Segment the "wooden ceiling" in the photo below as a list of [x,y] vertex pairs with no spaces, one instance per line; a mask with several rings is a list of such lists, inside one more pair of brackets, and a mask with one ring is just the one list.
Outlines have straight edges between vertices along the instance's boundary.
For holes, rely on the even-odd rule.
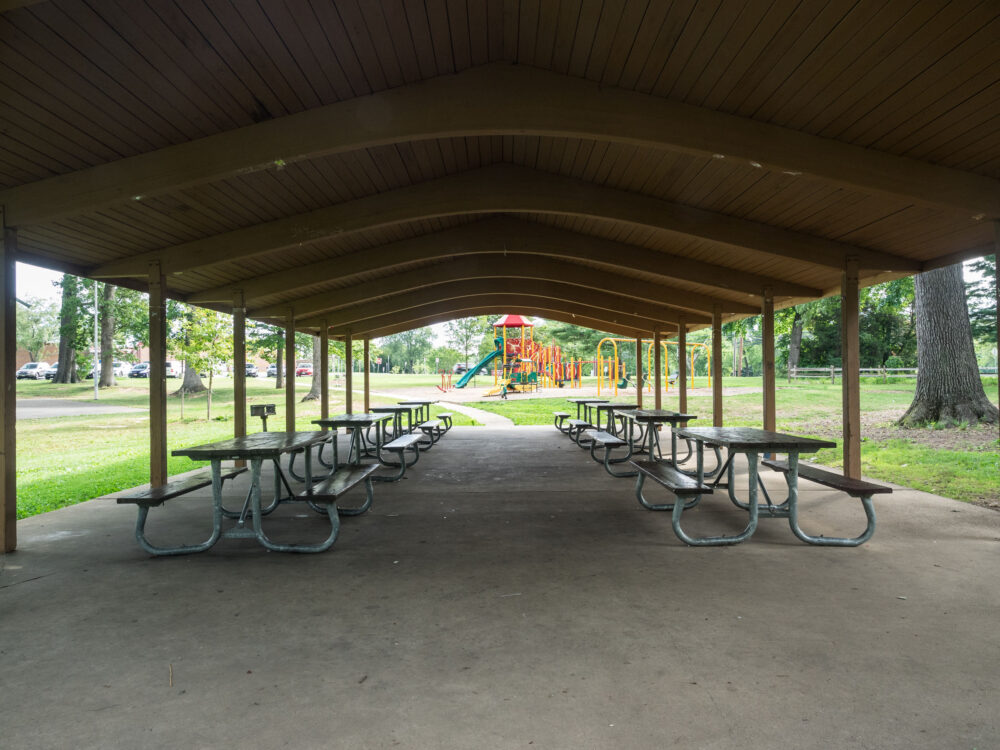
[[17,228],[19,260],[142,288],[154,262],[164,269],[169,296],[225,310],[242,294],[251,317],[278,322],[291,313],[303,331],[327,324],[333,335],[380,335],[477,311],[527,312],[629,334],[704,325],[717,304],[727,318],[756,313],[767,288],[779,307],[837,292],[845,258],[857,257],[865,285],[993,252],[994,222],[1000,218],[1000,8],[996,1],[850,1],[455,0],[0,0],[0,200],[6,226]]

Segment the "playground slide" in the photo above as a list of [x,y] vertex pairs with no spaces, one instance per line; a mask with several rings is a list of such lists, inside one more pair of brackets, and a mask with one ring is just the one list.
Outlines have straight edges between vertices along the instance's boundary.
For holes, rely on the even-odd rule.
[[469,369],[466,373],[455,385],[456,388],[464,388],[473,377],[484,367],[490,364],[495,358],[501,354],[501,349],[496,349],[485,357],[477,364],[472,368]]

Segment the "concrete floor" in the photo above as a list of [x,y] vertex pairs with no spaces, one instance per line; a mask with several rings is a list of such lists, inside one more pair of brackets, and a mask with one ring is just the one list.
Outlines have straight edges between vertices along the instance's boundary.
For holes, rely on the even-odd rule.
[[[668,514],[645,511],[633,500],[632,481],[612,478],[554,429],[456,428],[398,484],[377,486],[373,511],[344,521],[340,538],[331,552],[304,556],[268,552],[251,541],[223,541],[205,555],[151,559],[133,541],[134,509],[103,498],[18,523],[20,550],[0,560],[0,746],[6,748],[390,748],[1000,748],[1000,586],[1000,514],[910,490],[875,498],[880,525],[873,540],[859,549],[822,549],[797,542],[784,521],[764,519],[753,540],[733,548],[689,549],[673,536]],[[803,491],[804,526],[817,533],[859,533],[861,506],[818,488]],[[206,537],[206,494],[151,512],[150,531],[189,542]],[[689,514],[693,529],[736,530],[745,519],[726,500],[714,497]],[[322,519],[296,503],[268,518],[273,533],[323,536]]]

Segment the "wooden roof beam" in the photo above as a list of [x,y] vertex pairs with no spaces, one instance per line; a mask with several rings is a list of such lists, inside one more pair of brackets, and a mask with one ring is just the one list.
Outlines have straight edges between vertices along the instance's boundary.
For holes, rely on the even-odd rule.
[[512,164],[499,163],[300,214],[105,263],[91,270],[92,276],[142,275],[150,262],[159,260],[167,273],[178,273],[301,245],[329,237],[430,218],[478,213],[538,213],[604,219],[649,229],[666,231],[841,270],[847,257],[857,257],[864,269],[920,271],[919,261],[670,202]]
[[403,141],[487,135],[530,135],[605,140],[637,146],[732,159],[771,170],[812,177],[843,186],[894,196],[909,202],[949,208],[969,216],[1000,217],[1000,181],[982,176],[814,136],[790,129],[526,66],[495,63],[274,119],[0,192],[10,227],[37,224],[236,175],[283,167],[290,162]]
[[683,299],[684,291],[611,272],[600,272],[577,264],[545,257],[520,257],[512,263],[510,257],[498,253],[473,256],[404,271],[390,276],[288,300],[261,308],[250,308],[249,313],[254,317],[269,318],[282,315],[289,306],[293,306],[298,317],[305,318],[357,304],[378,304],[377,298],[422,289],[432,293],[443,284],[462,281],[470,282],[491,280],[498,285],[527,284],[534,282],[557,283],[578,298],[592,300],[599,295],[609,294],[609,303],[619,307],[640,300],[665,320],[675,320],[682,315],[691,322],[710,322],[710,315],[691,311],[675,301]]
[[[616,320],[624,316],[658,322],[669,327],[687,318],[683,312],[648,303],[644,300],[617,294],[585,289],[553,280],[492,278],[445,282],[388,296],[378,297],[313,316],[299,315],[299,308],[294,306],[297,318],[306,326],[312,326],[323,318],[332,326],[349,324],[372,316],[445,300],[477,296],[502,295],[540,298],[544,300],[586,307],[592,311],[590,316]],[[693,322],[705,322],[703,315]],[[272,318],[274,314],[261,317]]]
[[[776,295],[818,297],[819,291],[808,287],[702,262],[536,223],[504,217],[499,217],[415,237],[271,274],[268,280],[263,278],[240,281],[202,293],[195,292],[188,296],[188,301],[196,304],[231,299],[233,289],[241,289],[248,300],[260,297],[263,284],[273,293],[380,269],[386,269],[436,258],[487,253],[525,254],[594,262],[611,267],[655,274],[667,281],[681,279],[754,297],[761,294],[764,287],[772,286]],[[754,312],[760,307],[755,299],[742,302],[678,289],[676,305],[709,312],[717,302],[730,312]]]

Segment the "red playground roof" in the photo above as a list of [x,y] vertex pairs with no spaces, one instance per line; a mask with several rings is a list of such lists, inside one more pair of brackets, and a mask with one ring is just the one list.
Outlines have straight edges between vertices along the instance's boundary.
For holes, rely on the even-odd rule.
[[494,327],[519,328],[523,326],[527,328],[533,327],[533,323],[529,320],[519,315],[505,315],[493,324]]

